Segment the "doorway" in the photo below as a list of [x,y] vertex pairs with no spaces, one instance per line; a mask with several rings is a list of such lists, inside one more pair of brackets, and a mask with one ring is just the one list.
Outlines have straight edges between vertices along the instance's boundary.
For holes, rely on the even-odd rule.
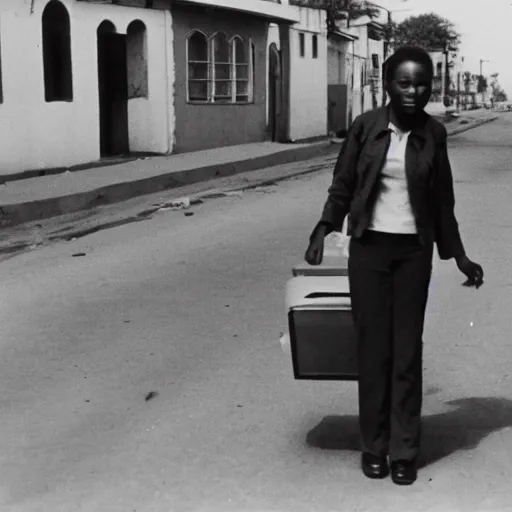
[[347,122],[348,88],[346,84],[333,84],[328,86],[328,132],[333,133],[337,136],[344,137],[348,129]]
[[269,103],[268,122],[268,129],[271,141],[276,142],[280,142],[280,122],[282,98],[281,92],[282,90],[281,65],[280,53],[275,43],[272,43],[269,47],[269,74],[268,78],[269,84],[269,95],[268,99]]
[[113,23],[106,21],[99,26],[97,33],[98,59],[99,116],[100,134],[100,152],[101,156],[123,155],[129,153],[128,110],[127,48],[126,35],[117,34]]

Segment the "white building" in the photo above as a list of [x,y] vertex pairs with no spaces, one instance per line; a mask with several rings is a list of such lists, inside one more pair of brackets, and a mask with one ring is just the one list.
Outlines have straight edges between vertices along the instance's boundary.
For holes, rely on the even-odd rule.
[[348,130],[352,119],[354,79],[354,60],[356,35],[351,34],[346,30],[339,30],[329,34],[328,39],[328,125],[329,133],[342,135]]
[[354,42],[354,80],[352,110],[352,119],[362,113],[382,105],[384,92],[382,85],[382,70],[384,51],[383,28],[379,23],[372,21],[369,17],[365,16],[350,22],[349,32],[358,37]]
[[141,8],[107,4],[92,0],[0,0],[1,67],[0,124],[0,160],[3,174],[14,174],[28,170],[71,166],[97,160],[101,157],[132,152],[169,153],[173,148],[173,92],[174,78],[172,25],[169,12],[164,10],[164,0],[154,0],[155,9],[146,9],[144,0],[123,0],[119,3],[141,6]]
[[[299,22],[291,26],[289,41],[290,46],[289,111],[289,137],[291,141],[310,139],[327,135],[327,36],[326,11],[319,9],[293,6],[298,16]],[[269,34],[269,51],[276,47],[279,51],[279,34],[278,29],[275,25],[270,27]],[[282,1],[286,4],[287,0]]]

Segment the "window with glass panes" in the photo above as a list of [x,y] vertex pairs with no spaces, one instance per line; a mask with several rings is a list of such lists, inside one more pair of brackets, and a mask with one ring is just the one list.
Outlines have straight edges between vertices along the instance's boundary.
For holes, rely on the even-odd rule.
[[208,101],[209,95],[209,67],[210,63],[209,52],[209,45],[207,37],[202,33],[197,31],[188,37],[187,44],[188,74],[188,97],[189,101]]
[[193,102],[224,103],[252,103],[253,95],[254,67],[254,44],[238,36],[229,39],[225,33],[219,32],[209,39],[203,34],[197,31],[188,37],[187,42],[188,74],[188,101]]

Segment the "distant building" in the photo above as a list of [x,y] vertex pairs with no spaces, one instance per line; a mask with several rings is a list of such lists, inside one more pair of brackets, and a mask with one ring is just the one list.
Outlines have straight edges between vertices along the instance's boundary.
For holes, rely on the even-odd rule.
[[356,20],[351,21],[349,31],[357,36],[354,42],[354,74],[352,106],[352,119],[362,113],[382,105],[385,93],[382,84],[382,71],[384,51],[384,29],[382,25],[365,16]]
[[[273,128],[278,122],[276,118],[284,108],[289,111],[289,117],[287,135],[288,141],[297,141],[327,136],[327,39],[326,10],[315,8],[301,7],[292,0],[288,3],[296,14],[299,22],[290,27],[289,42],[289,54],[290,64],[289,75],[290,83],[288,96],[283,96],[278,106],[273,102],[269,103],[268,117],[271,140],[278,140]],[[271,62],[280,59],[281,51],[279,32],[279,28],[275,25],[270,27],[268,44]],[[270,74],[269,89],[271,99],[275,86],[275,70],[272,66],[269,70]],[[283,4],[287,4],[289,0],[283,0]]]
[[330,133],[342,135],[347,131],[351,122],[353,115],[354,65],[355,42],[359,36],[350,33],[345,30],[336,30],[338,31],[329,33],[328,40],[328,129]]

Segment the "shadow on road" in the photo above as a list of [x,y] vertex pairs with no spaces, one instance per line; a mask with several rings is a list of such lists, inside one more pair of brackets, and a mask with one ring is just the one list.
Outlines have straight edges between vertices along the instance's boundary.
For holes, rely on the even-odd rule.
[[[508,427],[512,427],[512,400],[494,397],[473,397],[446,402],[454,410],[424,417],[423,424],[423,445],[420,466],[432,464],[458,451],[474,449],[482,441],[492,433]],[[358,416],[327,416],[314,428],[307,435],[306,441],[309,446],[316,448],[328,450],[336,450],[359,451],[360,447],[359,443]]]

